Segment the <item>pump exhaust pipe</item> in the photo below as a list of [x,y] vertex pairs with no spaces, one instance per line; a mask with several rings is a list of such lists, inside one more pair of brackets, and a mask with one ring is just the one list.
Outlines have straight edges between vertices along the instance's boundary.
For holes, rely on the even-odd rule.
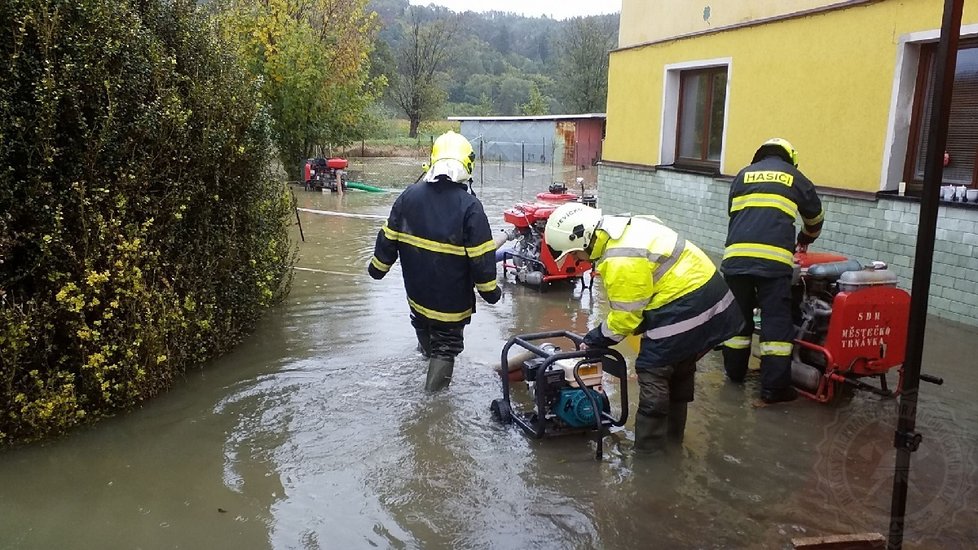
[[517,281],[534,286],[542,285],[544,281],[544,274],[539,271],[519,271],[517,274]]
[[793,385],[808,392],[813,392],[817,391],[823,375],[817,368],[797,361],[792,361],[791,366],[791,380]]

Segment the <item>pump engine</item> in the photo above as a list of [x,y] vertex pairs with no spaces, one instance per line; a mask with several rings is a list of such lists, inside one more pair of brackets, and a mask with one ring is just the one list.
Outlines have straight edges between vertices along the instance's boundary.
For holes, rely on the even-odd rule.
[[[820,253],[801,253],[796,256],[796,275],[793,281],[793,312],[796,334],[792,365],[792,382],[803,395],[822,402],[831,401],[841,383],[886,396],[897,396],[903,388],[903,367],[909,318],[910,294],[897,287],[897,278],[882,261],[866,266],[840,255]],[[895,390],[889,390],[886,374],[895,369],[899,376]],[[940,378],[921,374],[921,380],[939,384],[943,382]],[[878,387],[865,383],[865,378],[877,378]]]
[[[617,350],[596,348],[580,349],[584,337],[565,331],[554,331],[512,337],[503,348],[501,367],[502,397],[491,402],[490,409],[494,419],[504,424],[516,423],[528,434],[536,438],[553,435],[594,431],[597,446],[596,457],[602,457],[602,438],[610,428],[624,426],[628,410],[627,371],[624,357]],[[524,380],[534,405],[532,409],[523,410],[512,398],[509,372],[520,371],[519,379]],[[604,384],[606,376],[617,379],[617,394],[620,400],[620,417],[613,416],[610,401]],[[538,344],[541,339],[566,338],[573,344],[573,350],[565,351],[548,342]],[[513,345],[526,350],[512,359],[508,354]]]
[[[500,250],[500,255],[497,259],[503,261],[504,273],[512,272],[518,282],[536,286],[560,280],[571,280],[579,278],[592,267],[590,262],[580,261],[568,255],[558,266],[552,251],[546,244],[544,233],[547,221],[554,210],[559,206],[567,202],[579,201],[589,206],[596,206],[596,198],[592,195],[584,194],[578,195],[569,191],[563,183],[556,182],[549,186],[548,192],[537,194],[535,203],[519,203],[505,210],[503,215],[506,222],[514,226],[510,233],[514,241],[510,247]],[[583,178],[578,178],[579,183],[583,183]]]
[[303,166],[304,187],[306,190],[321,191],[328,189],[333,192],[345,190],[346,186],[346,169],[348,165],[348,160],[340,158],[314,158],[306,160]]

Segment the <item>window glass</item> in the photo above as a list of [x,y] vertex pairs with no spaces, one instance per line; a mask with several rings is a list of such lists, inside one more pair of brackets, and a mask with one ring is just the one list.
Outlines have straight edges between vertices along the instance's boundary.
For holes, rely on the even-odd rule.
[[[958,185],[974,185],[976,156],[978,158],[978,44],[961,44],[957,57],[948,131],[946,151],[950,159],[944,170],[944,183]],[[922,182],[927,152],[927,146],[930,130],[931,105],[935,89],[936,67],[933,61],[936,48],[930,46],[924,50],[921,60],[921,70],[928,70],[925,87],[917,96],[917,100],[922,102],[914,112],[919,117],[912,123],[919,128],[914,149],[912,181]]]
[[723,126],[727,74],[725,66],[703,70],[685,71],[681,74],[681,92],[677,131],[677,161],[680,165],[684,162],[714,165],[719,165],[722,148]]
[[704,137],[704,130],[705,122],[703,114],[705,110],[705,102],[707,101],[709,80],[704,73],[683,74],[682,99],[682,113],[680,113],[679,138],[679,157],[691,159],[701,159]]
[[727,75],[725,70],[712,74],[712,103],[710,107],[710,115],[711,119],[710,126],[708,156],[708,160],[719,162],[720,158],[722,143],[723,131],[725,98]]

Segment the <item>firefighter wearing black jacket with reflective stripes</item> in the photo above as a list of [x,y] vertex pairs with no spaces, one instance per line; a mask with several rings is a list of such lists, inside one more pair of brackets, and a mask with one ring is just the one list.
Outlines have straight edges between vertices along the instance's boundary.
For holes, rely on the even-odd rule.
[[468,189],[475,156],[471,144],[462,136],[450,130],[433,143],[430,168],[419,183],[410,186],[396,199],[386,223],[378,234],[368,273],[375,279],[382,279],[399,257],[412,323],[416,331],[420,350],[429,360],[425,389],[436,391],[449,386],[454,367],[454,359],[463,349],[463,329],[475,311],[474,286],[485,301],[494,305],[502,295],[496,280],[495,246],[488,221],[481,203]]
[[[794,252],[805,250],[820,234],[824,215],[821,202],[811,181],[798,170],[798,153],[787,140],[775,138],[765,142],[756,152],[751,164],[738,174],[731,185],[728,205],[729,217],[728,235],[721,269],[728,284],[736,297],[745,322],[743,332],[724,343],[724,362],[727,375],[734,383],[742,383],[746,375],[751,354],[751,338],[754,331],[753,309],[759,306],[761,313],[760,349],[761,353],[761,399],[768,403],[793,400],[798,394],[791,385],[790,368],[794,331],[791,312],[791,283],[794,266]],[[804,226],[796,236],[794,223],[799,215]]]
[[569,203],[556,208],[547,221],[545,235],[548,246],[561,252],[558,265],[567,254],[574,254],[578,259],[595,261],[610,304],[608,317],[583,338],[587,347],[609,347],[621,342],[627,335],[642,334],[641,344],[635,365],[640,387],[639,402],[635,423],[635,451],[651,453],[662,452],[668,442],[682,442],[687,416],[687,403],[693,400],[696,361],[699,357],[739,331],[742,323],[735,299],[712,261],[697,247],[652,217],[601,216],[601,211],[578,203]]

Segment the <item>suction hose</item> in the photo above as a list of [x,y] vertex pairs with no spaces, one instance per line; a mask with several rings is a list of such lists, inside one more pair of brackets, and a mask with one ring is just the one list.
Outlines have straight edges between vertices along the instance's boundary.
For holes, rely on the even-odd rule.
[[510,230],[503,230],[492,238],[496,248],[495,257],[495,261],[498,262],[503,261],[505,256],[505,252],[512,249],[512,247],[505,250],[503,248],[506,243],[516,238],[515,232]]
[[352,189],[356,189],[374,193],[382,193],[387,191],[385,189],[373,186],[358,182],[345,182],[345,187]]

